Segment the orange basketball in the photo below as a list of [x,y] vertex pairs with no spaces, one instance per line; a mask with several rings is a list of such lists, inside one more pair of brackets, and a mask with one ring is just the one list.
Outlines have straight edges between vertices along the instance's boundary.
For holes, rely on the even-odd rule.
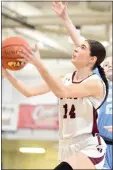
[[[24,53],[26,56],[27,54],[27,53],[31,53],[32,51],[28,43],[23,39],[19,37],[10,37],[2,41],[2,64],[4,68],[15,71],[18,70],[22,69],[27,63],[27,62],[20,61],[17,59],[21,59],[23,58],[22,54],[22,50],[24,49]],[[25,52],[25,50],[26,51],[26,55]]]

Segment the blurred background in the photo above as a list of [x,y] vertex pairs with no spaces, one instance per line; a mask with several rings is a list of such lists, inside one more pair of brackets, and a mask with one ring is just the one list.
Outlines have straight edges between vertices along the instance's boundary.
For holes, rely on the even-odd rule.
[[[27,98],[23,96],[15,89],[11,85],[3,76],[2,79],[2,164],[3,168],[8,169],[53,169],[58,163],[58,115],[58,99],[51,93],[37,97]],[[71,62],[71,57],[74,47],[72,42],[65,29],[52,9],[52,3],[44,1],[30,2],[6,1],[8,2],[2,1],[2,40],[12,36],[18,36],[24,38],[33,49],[36,42],[38,44],[42,58],[49,71],[53,73],[53,74],[62,78],[68,73],[73,72],[74,68]],[[100,41],[106,48],[108,57],[112,55],[112,2],[94,2],[90,1],[78,2],[69,2],[68,9],[69,15],[78,31],[83,37]],[[40,75],[34,67],[30,64],[29,64],[20,71],[10,71],[16,78],[22,80],[28,84],[40,83],[41,79]]]

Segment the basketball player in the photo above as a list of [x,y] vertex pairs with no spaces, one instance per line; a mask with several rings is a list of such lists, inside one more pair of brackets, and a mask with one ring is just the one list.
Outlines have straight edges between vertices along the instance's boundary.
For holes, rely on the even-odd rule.
[[[108,91],[108,87],[107,80],[105,76],[104,71],[100,65],[103,61],[106,53],[103,45],[96,41],[91,40],[87,40],[77,48],[74,52],[72,58],[72,62],[74,66],[76,66],[77,71],[72,74],[67,75],[64,80],[64,84],[56,79],[47,69],[40,58],[39,52],[32,57],[26,50],[23,54],[28,53],[27,55],[24,55],[25,59],[34,65],[38,70],[46,83],[39,86],[28,86],[24,84],[24,83],[20,81],[15,79],[7,70],[3,69],[3,75],[11,82],[13,86],[23,94],[27,96],[34,96],[46,93],[51,90],[60,100],[60,104],[59,109],[60,113],[59,117],[60,129],[60,143],[59,147],[60,162],[61,162],[59,166],[54,169],[58,170],[67,169],[67,170],[78,169],[90,169],[101,168],[103,167],[105,151],[106,150],[106,146],[102,138],[98,135],[98,131],[96,123],[96,111],[102,104],[106,99]],[[103,81],[95,74],[93,74],[92,70],[97,67],[98,68],[103,80]],[[82,164],[80,163],[82,159]]]
[[[111,131],[112,127],[112,115],[113,117],[112,112],[112,57],[108,57],[104,62],[103,65],[104,70],[109,81],[109,92],[108,97],[106,101],[100,109],[99,111],[98,124],[99,132],[102,137],[103,137],[105,142],[106,142],[107,146],[107,150],[105,160],[105,166],[104,164],[105,169],[113,169],[112,158],[113,141],[112,133],[109,130],[110,129]],[[111,126],[111,130],[110,128]],[[105,129],[103,128],[107,128]],[[107,129],[108,128],[108,131]]]
[[[3,75],[10,81],[13,86],[23,94],[27,96],[34,96],[46,93],[51,91],[60,99],[59,106],[59,129],[60,133],[59,148],[59,158],[60,164],[53,170],[62,170],[85,169],[102,169],[103,167],[106,148],[106,145],[103,139],[99,136],[96,121],[97,113],[97,109],[103,104],[107,97],[108,93],[108,83],[103,68],[99,65],[105,60],[106,52],[104,46],[100,43],[96,41],[92,40],[86,40],[81,44],[78,36],[75,36],[76,40],[76,48],[72,56],[72,63],[76,68],[77,71],[71,74],[69,74],[65,77],[63,82],[60,81],[47,70],[40,57],[39,52],[36,46],[37,52],[33,56],[23,49],[23,55],[24,59],[35,66],[41,75],[45,83],[38,86],[29,86],[20,81],[15,79],[7,70],[3,69]],[[97,67],[102,78],[102,80],[95,74],[93,74],[93,70]]]
[[[68,15],[67,10],[67,6],[68,2],[65,2],[64,4],[61,2],[57,2],[56,0],[56,2],[53,0],[53,7],[52,7],[54,11],[55,11],[57,15],[61,20],[63,24],[67,30],[75,46],[77,46],[78,40],[82,41],[84,39],[85,41],[85,38],[80,36],[77,32],[76,29]],[[107,72],[107,77],[111,82],[112,80],[111,81],[112,77],[112,70],[111,72]],[[104,128],[108,130],[110,132],[112,132],[113,131],[113,127],[111,126],[105,126]],[[98,73],[98,69],[95,69],[94,71],[97,75]],[[112,56],[109,61],[110,61],[111,64],[112,62]],[[104,68],[106,72],[106,69],[109,70],[106,68]],[[107,63],[107,60],[106,61]]]

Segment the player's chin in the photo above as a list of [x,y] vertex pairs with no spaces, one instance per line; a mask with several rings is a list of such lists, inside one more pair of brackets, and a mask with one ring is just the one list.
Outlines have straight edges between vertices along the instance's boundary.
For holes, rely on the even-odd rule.
[[106,73],[106,77],[107,76],[111,75],[110,76],[112,75],[112,70],[108,70]]
[[108,78],[111,82],[112,80],[112,72],[107,72],[106,74],[107,80]]
[[76,57],[74,56],[72,56],[72,61],[71,59],[72,63],[75,62],[76,62]]
[[72,59],[71,62],[76,68],[76,64],[77,66],[76,60]]
[[72,64],[75,64],[77,62],[73,59],[71,60]]

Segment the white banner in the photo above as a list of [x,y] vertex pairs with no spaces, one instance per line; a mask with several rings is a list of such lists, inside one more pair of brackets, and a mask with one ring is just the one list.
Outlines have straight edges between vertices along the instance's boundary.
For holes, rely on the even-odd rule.
[[2,130],[5,131],[16,131],[17,130],[18,122],[18,117],[19,109],[19,105],[11,104],[2,104]]

